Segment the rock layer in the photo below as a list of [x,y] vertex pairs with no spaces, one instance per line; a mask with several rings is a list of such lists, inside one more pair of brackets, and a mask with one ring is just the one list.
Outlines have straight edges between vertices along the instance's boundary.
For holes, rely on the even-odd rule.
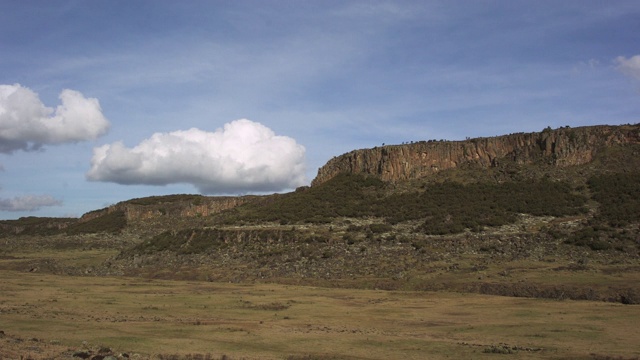
[[[135,200],[122,202],[103,209],[90,212],[83,215],[80,220],[82,222],[88,221],[117,211],[123,211],[127,221],[135,221],[146,220],[166,216],[176,218],[204,216],[208,216],[243,204],[257,198],[256,196],[220,197],[207,197],[203,196],[192,198],[194,196],[188,196],[183,200],[170,199],[173,197],[179,197],[179,195],[174,196],[158,197],[160,200],[146,204],[136,204]],[[163,197],[169,201],[162,201]]]
[[530,164],[539,162],[562,167],[585,164],[591,162],[598,151],[605,147],[624,144],[640,144],[640,124],[616,126],[596,126],[572,128],[567,127],[554,130],[548,128],[541,132],[531,133],[520,133],[494,137],[469,139],[464,141],[422,141],[409,144],[384,146],[367,149],[355,150],[332,159],[318,170],[317,176],[310,185],[315,186],[323,183],[340,173],[356,173],[376,176],[384,181],[393,182],[422,178],[443,170],[455,168],[465,165],[474,165],[487,168],[498,166],[502,162],[513,162],[519,164]]

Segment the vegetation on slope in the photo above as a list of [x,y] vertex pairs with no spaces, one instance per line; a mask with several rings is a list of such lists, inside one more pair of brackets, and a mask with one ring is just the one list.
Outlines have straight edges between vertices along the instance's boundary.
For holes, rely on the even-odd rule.
[[640,173],[618,173],[614,174],[603,174],[591,177],[588,182],[589,187],[594,194],[593,199],[597,201],[600,205],[598,213],[595,219],[600,222],[605,222],[609,225],[615,227],[625,226],[631,223],[638,221],[640,212]]
[[56,218],[34,217],[24,217],[17,220],[6,220],[0,221],[0,237],[15,236],[50,236],[60,234],[75,235],[93,233],[117,233],[126,228],[127,224],[126,217],[124,211],[115,211],[92,219],[87,221],[81,221],[76,218]]
[[126,201],[126,203],[134,205],[156,205],[160,203],[177,203],[182,202],[191,203],[195,205],[199,205],[205,197],[201,195],[189,194],[177,194],[173,195],[153,196],[141,198],[137,198]]
[[222,215],[221,222],[228,224],[236,224],[258,222],[305,223],[328,223],[337,218],[380,217],[392,225],[411,220],[424,220],[419,230],[433,235],[463,232],[467,229],[478,231],[487,226],[498,226],[516,222],[518,214],[561,216],[585,213],[587,198],[576,192],[566,183],[547,180],[532,180],[520,182],[462,184],[450,181],[426,185],[423,189],[399,193],[389,193],[385,184],[378,179],[361,175],[341,174],[323,184],[298,192],[284,195],[260,203],[248,204]]
[[126,217],[124,211],[115,211],[85,222],[78,222],[67,228],[66,233],[70,235],[93,233],[99,233],[103,232],[110,233],[117,233],[123,230],[127,224]]
[[257,202],[243,205],[215,217],[215,221],[225,224],[238,224],[264,222],[277,222],[284,225],[291,223],[328,223],[338,217],[358,217],[373,216],[370,208],[372,202],[384,192],[385,184],[378,179],[361,175],[340,174],[327,183],[291,193],[279,195],[274,195]]
[[518,214],[528,214],[538,216],[559,216],[580,214],[585,211],[586,197],[573,192],[571,188],[565,183],[541,180],[539,181],[509,182],[500,184],[492,183],[476,183],[465,185],[452,182],[430,185],[424,192],[393,195],[381,201],[381,212],[389,222],[395,223],[407,220],[425,219],[420,228],[426,233],[436,235],[461,232],[466,230],[479,231],[486,226],[499,226],[515,222]]
[[599,205],[595,215],[585,226],[570,234],[556,234],[556,236],[567,236],[566,243],[592,248],[592,250],[606,250],[612,248],[622,251],[632,251],[640,245],[640,240],[637,236],[637,228],[640,217],[640,172],[628,173],[601,174],[591,177],[587,182],[593,198]]
[[212,248],[222,248],[227,247],[227,243],[231,241],[237,242],[242,241],[248,242],[253,241],[267,242],[274,241],[285,241],[290,243],[296,240],[299,235],[293,230],[260,230],[242,231],[211,229],[185,229],[176,231],[168,231],[155,236],[151,239],[143,242],[130,249],[128,253],[135,254],[146,254],[164,251],[171,251],[181,254],[193,254],[202,253]]
[[0,237],[14,236],[17,235],[38,235],[42,236],[55,234],[61,232],[59,231],[77,220],[76,219],[66,218],[33,217],[23,217],[16,220],[6,220],[0,221]]

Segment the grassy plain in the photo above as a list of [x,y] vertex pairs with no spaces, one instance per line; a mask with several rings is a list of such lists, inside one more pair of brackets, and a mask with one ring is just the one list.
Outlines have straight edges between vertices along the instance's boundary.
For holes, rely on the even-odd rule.
[[[506,358],[529,359],[627,359],[640,357],[640,306],[601,302],[530,299],[443,292],[401,292],[370,290],[336,289],[268,284],[238,284],[156,280],[136,278],[79,277],[20,272],[2,270],[0,274],[0,330],[13,336],[41,339],[26,355],[34,359],[44,358],[43,343],[72,348],[91,347],[108,347],[118,351],[138,354],[138,358],[161,358],[173,354],[183,357],[209,354],[212,358],[279,359],[474,359]],[[0,339],[0,358],[20,358],[11,349],[8,339]]]

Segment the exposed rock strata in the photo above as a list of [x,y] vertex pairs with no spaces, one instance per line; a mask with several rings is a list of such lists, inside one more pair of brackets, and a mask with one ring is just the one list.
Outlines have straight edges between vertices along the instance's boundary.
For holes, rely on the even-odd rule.
[[235,207],[256,199],[256,196],[222,197],[206,197],[202,196],[195,199],[190,199],[178,201],[168,201],[164,202],[160,201],[148,205],[144,204],[137,204],[131,201],[122,202],[103,209],[94,211],[84,214],[80,220],[81,222],[88,221],[107,214],[118,211],[123,211],[127,221],[136,221],[153,219],[163,216],[175,217],[179,218],[186,217],[207,216],[221,212]]
[[325,182],[339,173],[356,173],[376,176],[385,181],[393,182],[421,178],[443,170],[456,168],[462,165],[474,165],[487,168],[498,166],[503,162],[513,162],[517,164],[529,164],[540,162],[561,167],[585,164],[591,162],[598,151],[603,148],[615,145],[640,143],[640,124],[617,126],[598,126],[571,128],[566,127],[554,130],[548,129],[535,133],[520,133],[488,138],[479,138],[462,141],[423,141],[409,144],[384,146],[371,149],[356,150],[334,158],[321,168],[311,185],[315,186]]

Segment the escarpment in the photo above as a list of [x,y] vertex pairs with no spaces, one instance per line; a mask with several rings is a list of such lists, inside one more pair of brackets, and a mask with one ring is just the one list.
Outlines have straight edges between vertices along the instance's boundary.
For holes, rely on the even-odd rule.
[[256,199],[256,196],[236,196],[210,197],[195,195],[170,195],[137,199],[121,202],[103,209],[90,212],[83,215],[79,221],[84,222],[115,212],[122,211],[127,221],[139,221],[162,217],[175,218],[206,216],[218,213],[235,207]]
[[572,128],[567,127],[554,130],[548,128],[541,132],[531,133],[520,133],[494,137],[478,138],[461,141],[422,141],[409,144],[383,146],[370,149],[355,150],[332,159],[319,169],[317,176],[312,182],[311,186],[320,185],[340,173],[355,173],[375,176],[384,181],[392,182],[416,179],[428,176],[442,170],[457,168],[463,165],[473,165],[487,168],[499,166],[503,162],[512,162],[518,164],[530,164],[539,163],[562,167],[587,164],[593,160],[595,155],[604,148],[616,145],[640,143],[640,124],[616,126],[595,126]]

